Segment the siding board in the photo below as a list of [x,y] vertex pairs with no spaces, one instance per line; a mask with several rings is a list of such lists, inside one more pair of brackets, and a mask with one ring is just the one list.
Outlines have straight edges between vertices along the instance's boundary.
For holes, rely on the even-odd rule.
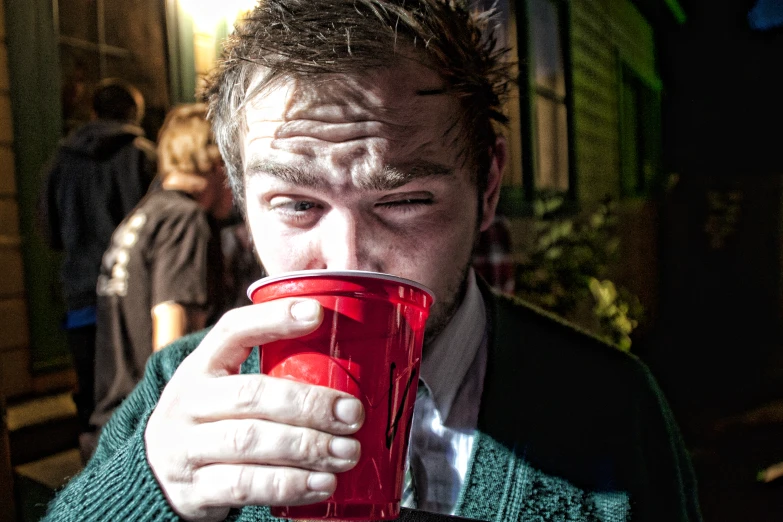
[[1,197],[0,200],[0,236],[15,237],[19,237],[19,215],[17,202],[13,199],[5,197]]
[[22,395],[29,392],[31,386],[29,350],[25,347],[10,351],[0,352],[0,388],[6,397],[12,397]]
[[575,156],[579,182],[579,200],[593,202],[607,195],[619,198],[620,186],[620,142],[619,85],[621,64],[626,64],[652,85],[660,85],[656,71],[653,29],[629,0],[572,0],[570,12],[572,91],[573,100],[572,113]]
[[0,338],[0,352],[21,347],[27,347],[29,343],[28,321],[26,305],[24,299],[20,298],[13,299],[4,299],[0,300],[0,316],[4,321],[3,334]]
[[18,297],[24,294],[24,279],[23,264],[20,246],[13,247],[0,244],[0,274],[3,274],[0,278],[0,298],[13,297]]
[[13,151],[11,147],[6,145],[0,145],[0,196],[14,196],[16,193],[15,166]]

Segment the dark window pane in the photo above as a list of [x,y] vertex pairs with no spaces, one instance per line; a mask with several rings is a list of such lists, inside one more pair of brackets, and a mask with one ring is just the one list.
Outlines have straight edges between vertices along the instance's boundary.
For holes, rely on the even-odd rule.
[[60,34],[67,37],[76,38],[94,43],[98,43],[96,0],[56,0],[58,3],[58,9],[60,25]]
[[564,65],[563,61],[562,42],[558,6],[550,0],[530,0],[530,22],[532,55],[536,85],[547,89],[561,96],[565,95]]
[[140,83],[144,83],[144,77],[138,66],[130,55],[122,57],[118,56],[107,55],[106,60],[106,78],[120,78],[136,86]]
[[105,36],[107,44],[119,47],[144,49],[147,45],[157,46],[163,23],[161,6],[164,4],[158,0],[137,0],[111,1],[105,0]]
[[106,3],[104,12],[105,34],[105,40],[107,44],[123,48],[130,48],[131,38],[131,34],[138,31],[142,26],[136,18],[141,15],[136,5],[140,3],[139,1],[115,1]]
[[639,132],[640,127],[639,114],[640,102],[636,85],[625,77],[621,87],[621,127],[622,131],[620,143],[622,178],[622,186],[624,195],[634,195],[643,189],[644,179],[641,162],[642,155],[640,153],[641,142]]
[[536,185],[537,189],[567,191],[569,187],[568,172],[568,148],[566,108],[564,104],[555,102],[543,96],[536,96],[536,128],[537,150],[537,170]]
[[158,0],[125,0],[121,2],[105,0],[106,43],[114,47],[127,50],[129,54],[118,56],[112,53],[107,56],[107,77],[120,77],[136,85],[145,95],[148,107],[168,107],[168,91],[167,66],[164,34],[163,3]]
[[92,107],[91,99],[93,90],[99,79],[99,56],[97,52],[61,45],[60,50],[60,57],[62,72],[62,103],[64,124],[66,132],[89,120]]

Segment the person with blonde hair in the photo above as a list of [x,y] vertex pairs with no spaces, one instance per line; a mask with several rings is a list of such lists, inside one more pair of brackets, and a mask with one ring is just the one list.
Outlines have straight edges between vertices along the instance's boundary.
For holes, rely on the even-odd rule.
[[206,117],[207,108],[203,103],[178,106],[167,115],[158,137],[158,183],[114,232],[109,248],[104,255],[97,286],[98,310],[96,357],[96,408],[90,422],[99,429],[141,378],[148,357],[163,346],[189,332],[204,328],[221,310],[222,258],[218,222],[230,214],[232,206],[231,193],[227,186],[222,160]]

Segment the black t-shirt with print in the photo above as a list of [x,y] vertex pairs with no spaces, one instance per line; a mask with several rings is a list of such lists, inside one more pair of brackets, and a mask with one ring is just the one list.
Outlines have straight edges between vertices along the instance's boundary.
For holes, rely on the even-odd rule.
[[169,301],[204,310],[214,321],[215,315],[223,311],[217,300],[221,298],[222,262],[219,233],[212,217],[187,194],[170,190],[156,190],[148,194],[114,232],[109,248],[104,255],[97,286],[98,304],[96,347],[96,409],[91,421],[93,425],[102,426],[143,375],[145,364],[152,351],[152,307]]

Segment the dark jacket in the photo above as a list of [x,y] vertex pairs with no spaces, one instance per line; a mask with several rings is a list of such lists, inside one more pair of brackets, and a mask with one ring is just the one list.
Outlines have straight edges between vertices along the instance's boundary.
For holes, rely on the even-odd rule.
[[143,137],[143,130],[137,126],[117,121],[95,120],[76,130],[62,142],[52,162],[40,204],[40,222],[51,247],[65,252],[61,275],[66,304],[69,311],[96,304],[95,288],[102,256],[107,247],[113,231],[144,195],[156,170],[155,145]]

